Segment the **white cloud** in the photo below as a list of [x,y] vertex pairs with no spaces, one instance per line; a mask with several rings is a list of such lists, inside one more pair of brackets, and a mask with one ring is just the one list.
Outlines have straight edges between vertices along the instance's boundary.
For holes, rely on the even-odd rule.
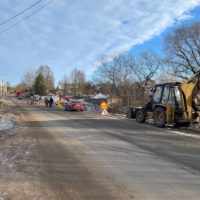
[[[87,74],[91,73],[96,66],[98,65],[96,61],[99,56],[128,50],[136,45],[141,44],[162,33],[167,27],[172,26],[175,22],[184,20],[191,17],[190,10],[199,5],[200,5],[200,0],[153,0],[100,0],[96,1],[92,0],[57,0],[39,13],[19,26],[3,35],[4,40],[3,44],[8,46],[5,48],[8,52],[12,48],[11,52],[17,57],[25,55],[21,65],[25,67],[30,61],[34,64],[45,63],[54,65],[56,71],[60,66],[63,71],[64,67],[68,68],[79,67],[85,70]],[[20,41],[21,50],[17,52],[16,45]],[[56,75],[61,76],[64,72],[62,71]]]

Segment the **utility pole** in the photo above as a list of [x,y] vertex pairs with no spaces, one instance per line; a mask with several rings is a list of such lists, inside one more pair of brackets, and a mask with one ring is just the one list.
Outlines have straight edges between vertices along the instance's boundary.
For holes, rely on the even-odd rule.
[[6,84],[5,84],[3,79],[1,75],[0,78],[0,98],[1,100],[4,96],[6,91]]
[[2,78],[2,99],[4,96],[4,82]]

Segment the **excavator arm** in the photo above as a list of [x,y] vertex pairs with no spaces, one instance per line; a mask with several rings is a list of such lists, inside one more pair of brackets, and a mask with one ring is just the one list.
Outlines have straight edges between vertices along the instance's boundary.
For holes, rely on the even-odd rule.
[[193,113],[195,101],[198,95],[200,95],[200,71],[198,71],[195,75],[190,78],[182,83],[181,84],[180,86],[183,93],[183,95],[182,99],[183,105],[185,109],[183,113],[183,116],[186,121],[190,121],[193,120]]

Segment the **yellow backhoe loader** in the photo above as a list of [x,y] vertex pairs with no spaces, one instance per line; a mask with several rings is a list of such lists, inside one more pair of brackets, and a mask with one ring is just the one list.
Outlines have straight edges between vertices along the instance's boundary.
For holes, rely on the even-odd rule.
[[141,108],[135,109],[133,110],[131,115],[136,118],[137,122],[144,123],[148,119],[153,119],[154,123],[157,127],[163,127],[167,124],[171,124],[181,126],[187,126],[193,123],[200,123],[200,71],[193,76],[184,82],[182,83],[178,82],[172,83],[168,83],[160,84],[156,85],[152,91],[151,97],[149,102]]

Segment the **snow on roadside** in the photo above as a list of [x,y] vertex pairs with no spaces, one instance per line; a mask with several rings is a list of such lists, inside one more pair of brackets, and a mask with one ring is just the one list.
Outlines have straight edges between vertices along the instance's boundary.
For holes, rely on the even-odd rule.
[[16,115],[10,112],[9,111],[11,106],[15,105],[11,100],[7,99],[2,99],[0,100],[3,104],[3,108],[0,109],[0,131],[13,128],[14,124],[13,120],[14,121],[18,121],[19,120],[19,116]]
[[0,132],[2,130],[11,129],[13,126],[13,122],[9,120],[1,120],[0,123]]
[[7,193],[5,191],[4,193],[0,193],[0,200],[9,200],[10,199]]

